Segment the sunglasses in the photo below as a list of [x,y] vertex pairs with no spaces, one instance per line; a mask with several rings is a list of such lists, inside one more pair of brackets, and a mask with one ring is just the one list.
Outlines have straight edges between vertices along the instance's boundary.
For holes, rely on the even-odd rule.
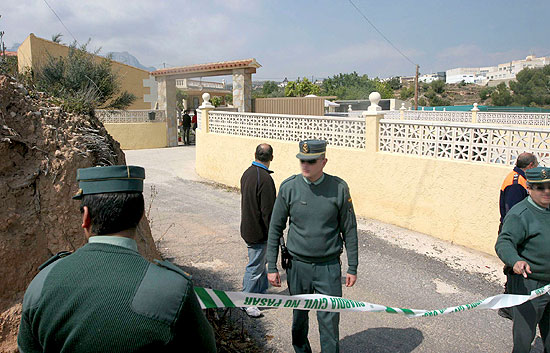
[[546,190],[550,190],[550,184],[532,184],[531,187],[533,190],[542,191]]
[[300,160],[300,163],[306,163],[311,165],[316,164],[319,159],[314,159],[312,160]]

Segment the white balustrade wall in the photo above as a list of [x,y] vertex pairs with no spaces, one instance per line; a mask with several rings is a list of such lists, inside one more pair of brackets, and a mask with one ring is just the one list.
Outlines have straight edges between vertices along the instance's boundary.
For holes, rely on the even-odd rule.
[[379,151],[436,158],[442,158],[463,161],[513,165],[518,155],[524,151],[536,153],[541,165],[550,166],[550,129],[546,128],[514,127],[476,124],[423,122],[413,121],[382,119],[379,126]]
[[[540,116],[529,121],[524,119],[522,114],[514,114],[505,119],[498,113],[484,113],[483,119],[493,119],[497,124],[471,123],[471,112],[421,112],[415,111],[417,119],[423,117],[434,121],[406,120],[399,120],[401,112],[385,114],[378,127],[379,139],[377,143],[379,151],[435,158],[442,158],[460,161],[508,165],[513,165],[521,152],[532,152],[537,155],[541,165],[550,166],[550,128],[530,126],[504,126],[514,120],[533,125],[546,118]],[[306,139],[325,139],[329,145],[358,149],[366,149],[366,128],[365,117],[355,118],[283,115],[277,114],[242,113],[219,111],[208,112],[208,126],[211,133],[234,135],[288,141],[298,141]],[[198,127],[201,128],[202,115],[199,110]]]
[[477,112],[477,123],[501,124],[522,125],[543,126],[550,127],[550,113],[520,113],[498,112]]
[[[165,110],[95,110],[95,115],[98,119],[104,123],[136,123],[153,122],[151,123],[160,122],[166,122],[166,115]],[[149,112],[155,112],[155,120],[149,120]]]
[[287,141],[298,141],[306,139],[325,139],[329,145],[334,146],[363,149],[365,148],[365,118],[351,118],[304,116],[272,114],[246,113],[240,113],[216,111],[210,111],[208,115],[209,125],[209,132],[223,134],[235,135]]
[[[550,113],[522,113],[500,112],[477,112],[477,123],[491,124],[518,125],[550,127]],[[433,111],[411,110],[404,110],[402,120],[453,122],[471,123],[473,119],[473,112],[469,111]],[[401,119],[401,112],[397,110],[385,112],[384,119]]]
[[433,121],[438,121],[461,122],[472,122],[472,112],[456,111],[432,111],[410,110],[405,110],[404,113],[404,120],[410,120]]

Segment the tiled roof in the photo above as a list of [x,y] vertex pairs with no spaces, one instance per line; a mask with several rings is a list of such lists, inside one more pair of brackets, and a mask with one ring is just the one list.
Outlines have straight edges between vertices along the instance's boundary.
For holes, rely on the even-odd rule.
[[[8,56],[17,56],[17,52],[13,51],[5,51],[5,55]],[[1,56],[1,52],[0,54]]]
[[151,72],[151,75],[155,76],[159,76],[175,74],[189,73],[209,71],[216,70],[237,69],[244,68],[258,68],[262,66],[253,58],[250,59],[240,60],[220,62],[193,65],[163,69],[161,69]]

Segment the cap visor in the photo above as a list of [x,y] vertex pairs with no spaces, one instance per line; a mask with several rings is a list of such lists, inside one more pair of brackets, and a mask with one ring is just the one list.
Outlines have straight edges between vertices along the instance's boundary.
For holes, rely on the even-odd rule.
[[308,154],[298,153],[295,157],[301,160],[314,160],[319,158],[323,153]]

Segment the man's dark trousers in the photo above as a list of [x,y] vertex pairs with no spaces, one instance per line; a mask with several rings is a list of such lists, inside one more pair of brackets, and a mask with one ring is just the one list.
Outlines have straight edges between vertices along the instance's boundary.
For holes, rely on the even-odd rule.
[[190,143],[190,127],[183,127],[183,141],[185,145],[189,145]]
[[[517,306],[511,308],[511,312],[513,320],[513,338],[514,348],[513,353],[528,353],[531,349],[531,343],[535,337],[537,324],[539,325],[540,332],[546,352],[550,352],[550,295],[546,294]],[[526,279],[519,275],[508,275],[508,289],[510,294],[519,294],[526,295],[532,291],[546,285],[550,282],[544,281],[539,281],[532,279]]]
[[[307,263],[293,259],[291,268],[287,270],[287,277],[288,287],[291,295],[306,294],[312,294],[316,293],[340,297],[342,296],[341,269],[339,258],[327,262],[319,263]],[[339,313],[321,311],[317,311],[317,316],[319,327],[321,350],[323,352],[339,352]],[[312,352],[307,336],[309,323],[308,314],[308,310],[295,310],[293,312],[292,341],[295,352]]]

